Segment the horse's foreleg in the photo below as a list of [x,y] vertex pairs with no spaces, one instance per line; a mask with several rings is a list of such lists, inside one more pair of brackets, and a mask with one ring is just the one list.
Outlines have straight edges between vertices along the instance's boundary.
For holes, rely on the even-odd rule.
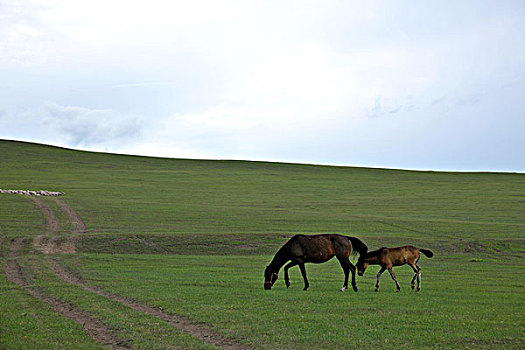
[[356,272],[356,268],[352,263],[348,262],[350,270],[352,274],[352,286],[354,291],[357,292],[358,290],[356,283],[355,276]]
[[377,275],[377,279],[375,291],[377,292],[379,288],[379,284],[380,278],[382,274],[382,273],[387,269],[382,267],[378,273]]
[[307,279],[306,272],[305,268],[304,263],[298,263],[301,273],[303,277],[304,283],[304,290],[306,291],[309,287],[309,283]]
[[391,276],[395,283],[397,288],[397,292],[399,292],[401,288],[396,278],[395,273],[394,274],[393,268],[389,267],[391,268],[388,269]]
[[291,262],[285,266],[284,271],[284,278],[287,289],[288,288],[290,287],[289,274],[288,272],[289,268],[290,268],[297,265],[297,263],[295,262]]

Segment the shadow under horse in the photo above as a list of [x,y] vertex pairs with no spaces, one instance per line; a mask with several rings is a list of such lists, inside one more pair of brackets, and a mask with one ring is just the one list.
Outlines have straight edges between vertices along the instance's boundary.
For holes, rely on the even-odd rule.
[[304,290],[308,290],[309,284],[306,274],[305,263],[323,263],[328,261],[335,256],[339,261],[346,277],[341,291],[344,292],[348,287],[349,272],[352,272],[352,285],[354,292],[358,290],[355,280],[356,267],[349,261],[349,256],[359,253],[361,256],[366,255],[368,248],[362,241],[357,238],[336,234],[321,234],[319,235],[295,235],[278,250],[270,264],[266,268],[264,274],[265,278],[264,287],[267,290],[271,289],[278,277],[278,273],[284,264],[288,263],[284,268],[284,276],[286,287],[290,286],[288,271],[291,267],[298,265],[304,280]]

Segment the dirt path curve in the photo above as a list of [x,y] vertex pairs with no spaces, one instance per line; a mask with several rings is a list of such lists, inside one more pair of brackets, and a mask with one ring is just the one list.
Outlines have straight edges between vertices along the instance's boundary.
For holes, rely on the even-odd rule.
[[23,270],[17,261],[21,254],[22,247],[24,246],[25,238],[14,238],[11,242],[8,261],[6,267],[5,273],[8,280],[20,286],[32,296],[45,302],[51,305],[55,311],[72,320],[80,324],[89,336],[99,343],[114,349],[131,349],[131,347],[127,346],[122,340],[113,335],[111,330],[105,325],[79,309],[74,305],[60,300],[47,295],[42,291],[35,287],[29,285]]
[[[43,213],[46,223],[46,227],[45,234],[36,236],[33,241],[33,247],[45,254],[70,254],[75,252],[75,248],[72,240],[73,236],[69,236],[65,239],[56,235],[60,227],[60,223],[57,217],[51,208],[41,199],[33,196],[30,196],[36,207]],[[75,228],[72,233],[76,233],[76,224],[72,221]],[[84,230],[85,232],[85,225]]]
[[[88,285],[83,281],[65,268],[59,263],[58,259],[48,258],[54,273],[66,283],[77,285],[88,291],[115,301],[133,309],[156,317],[166,322],[179,330],[210,344],[217,346],[224,349],[239,350],[246,350],[251,348],[239,343],[237,340],[223,336],[203,325],[193,323],[185,317],[167,313],[159,309],[116,295],[109,293],[97,288]],[[46,251],[41,249],[45,254],[68,253],[76,251],[71,237],[86,232],[86,226],[76,212],[63,201],[58,198],[53,198],[62,212],[67,216],[72,226],[72,234],[65,244],[59,244],[53,247],[55,250],[51,249],[52,253],[46,253]],[[47,232],[57,232],[53,227],[58,227],[55,223],[56,217],[52,211],[38,199],[33,199],[45,215],[47,222]],[[51,239],[50,242],[56,242],[56,240]]]
[[72,225],[72,233],[75,234],[81,234],[86,232],[87,230],[85,225],[83,221],[77,213],[63,201],[57,198],[53,198],[61,210],[63,212],[68,215],[69,220]]

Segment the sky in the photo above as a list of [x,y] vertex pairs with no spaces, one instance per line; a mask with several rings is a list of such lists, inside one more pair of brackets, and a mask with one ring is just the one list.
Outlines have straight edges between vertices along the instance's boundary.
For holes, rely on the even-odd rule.
[[34,1],[0,0],[0,139],[29,141],[91,151],[180,158],[257,160],[302,163],[428,170],[525,172],[525,1],[305,1],[230,1],[202,0],[182,1],[60,0]]

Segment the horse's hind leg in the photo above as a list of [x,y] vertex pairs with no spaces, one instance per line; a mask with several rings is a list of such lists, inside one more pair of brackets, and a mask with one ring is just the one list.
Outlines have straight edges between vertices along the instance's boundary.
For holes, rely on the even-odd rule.
[[[348,287],[348,281],[350,268],[349,267],[350,261],[349,263],[348,259],[338,259],[344,272],[345,276],[345,278],[343,286],[341,290],[341,292],[344,292]],[[355,282],[355,278],[353,273],[353,285]],[[354,267],[354,271],[355,273],[355,269]]]
[[417,277],[417,287],[416,291],[419,292],[421,288],[421,269],[417,264],[416,266],[418,270]]
[[306,272],[305,268],[304,263],[298,263],[300,270],[304,280],[304,285],[305,285],[303,290],[305,290],[306,291],[309,287],[309,283],[307,279]]
[[414,271],[414,275],[411,282],[411,288],[414,289],[416,280],[417,278],[418,286],[417,291],[421,290],[420,289],[420,270],[421,270],[418,265],[411,263],[413,264],[408,264],[411,266]]
[[357,292],[358,290],[356,283],[355,276],[356,271],[356,267],[353,264],[348,261],[349,267],[352,274],[352,286],[354,291]]
[[[411,289],[413,290],[415,287],[415,281],[418,275],[418,273],[416,270],[415,273],[411,281]],[[418,285],[419,287],[419,284]]]

